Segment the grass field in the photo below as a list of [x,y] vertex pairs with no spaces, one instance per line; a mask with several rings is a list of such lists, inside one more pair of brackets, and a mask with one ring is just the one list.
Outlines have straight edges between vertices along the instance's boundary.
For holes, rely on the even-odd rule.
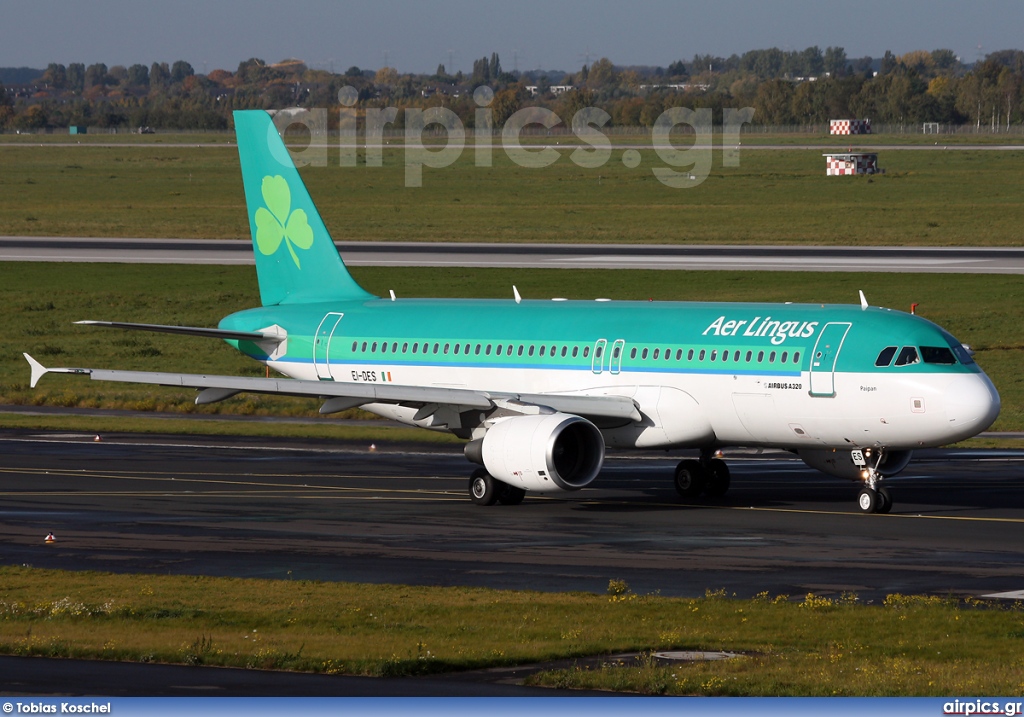
[[536,675],[534,683],[622,690],[656,694],[748,695],[1019,695],[1024,693],[1024,621],[1019,602],[1004,606],[951,599],[890,596],[880,605],[863,605],[852,594],[833,599],[816,596],[759,596],[753,600],[728,599],[723,591],[709,593],[703,600],[634,595],[623,581],[611,579],[607,595],[545,593],[446,588],[49,571],[9,567],[0,569],[0,653],[394,676],[437,673],[614,653],[676,649],[732,651],[743,655],[730,661],[661,666],[651,657]]
[[[212,373],[258,376],[264,369],[218,341],[75,326],[72,321],[87,319],[212,326],[228,312],[259,305],[253,268],[244,267],[10,263],[3,266],[0,300],[8,310],[5,341],[0,349],[0,403],[76,406],[213,413],[316,415],[317,404],[309,400],[248,396],[200,408],[193,405],[194,394],[187,390],[94,382],[79,376],[49,375],[35,391],[28,388],[29,369],[21,354],[27,350],[45,364]],[[513,282],[526,298],[564,297],[586,299],[602,296],[625,299],[856,303],[858,289],[863,289],[872,304],[905,310],[915,301],[920,314],[941,324],[977,350],[977,360],[995,382],[1004,402],[995,430],[1024,430],[1024,380],[1019,369],[1024,345],[1024,284],[1019,277],[996,275],[754,273],[750,272],[682,272],[619,270],[434,269],[361,267],[352,270],[358,281],[380,296],[392,287],[402,296],[509,298]]]
[[[641,151],[641,165],[634,170],[623,167],[621,149],[601,169],[580,169],[563,152],[560,160],[543,170],[518,167],[496,148],[493,168],[475,167],[471,146],[454,166],[424,170],[423,188],[405,188],[403,150],[387,149],[382,168],[340,168],[332,151],[331,166],[301,170],[335,239],[441,241],[946,245],[1019,245],[1024,216],[1024,164],[1018,151],[882,151],[879,159],[887,174],[873,177],[825,177],[821,150],[742,150],[740,168],[723,168],[721,152],[715,151],[710,178],[693,189],[671,189],[661,184],[650,170],[667,166],[651,149]],[[166,147],[150,143],[120,147],[0,146],[0,234],[11,235],[221,238],[246,238],[248,231],[236,152],[230,147]]]

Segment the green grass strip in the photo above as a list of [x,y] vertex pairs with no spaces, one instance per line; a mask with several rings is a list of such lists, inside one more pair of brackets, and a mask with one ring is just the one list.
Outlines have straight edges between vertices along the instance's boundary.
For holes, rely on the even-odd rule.
[[711,591],[701,600],[634,595],[624,581],[611,579],[607,595],[200,577],[107,574],[0,567],[0,652],[7,654],[212,665],[371,675],[419,675],[622,653],[667,650],[732,651],[742,656],[728,661],[662,666],[647,653],[639,660],[543,673],[531,678],[537,684],[622,690],[659,694],[747,695],[907,695],[1022,694],[1024,623],[1020,602],[1002,606],[978,601],[890,595],[880,604],[864,605],[854,596],[758,596],[752,600],[729,599],[723,591]]

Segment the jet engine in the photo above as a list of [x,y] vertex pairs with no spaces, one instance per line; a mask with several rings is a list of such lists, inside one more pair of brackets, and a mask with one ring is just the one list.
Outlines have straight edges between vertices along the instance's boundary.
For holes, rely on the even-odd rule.
[[[797,451],[799,456],[808,466],[830,475],[850,480],[859,481],[864,479],[862,472],[863,468],[853,463],[850,450],[832,449],[806,449]],[[908,464],[912,456],[912,450],[895,450],[893,451],[884,451],[881,462],[877,466],[877,471],[884,477],[895,475],[902,471]],[[884,449],[873,449],[863,448],[866,461],[873,465],[875,458],[870,452]]]
[[547,492],[579,490],[589,484],[598,474],[603,464],[605,445],[599,429],[585,418],[558,412],[549,414],[514,416],[500,420],[488,429],[483,438],[467,444],[466,455],[469,460],[483,465],[491,476],[507,484],[530,491]]

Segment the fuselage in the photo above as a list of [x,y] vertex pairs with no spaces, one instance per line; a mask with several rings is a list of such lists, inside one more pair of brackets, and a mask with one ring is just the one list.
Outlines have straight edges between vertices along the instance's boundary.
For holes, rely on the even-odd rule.
[[[987,428],[998,415],[999,397],[990,381],[959,342],[941,327],[920,317],[887,309],[842,305],[659,302],[372,299],[363,301],[269,306],[236,313],[221,321],[221,329],[256,330],[278,325],[288,333],[287,345],[270,357],[253,343],[233,342],[244,353],[286,375],[307,380],[467,388],[491,392],[625,395],[636,401],[644,420],[626,425],[599,425],[609,445],[625,447],[700,447],[728,445],[778,446],[792,449],[879,446],[895,449],[942,445],[969,437]],[[432,426],[414,418],[417,409],[370,404],[369,410],[415,425]],[[457,428],[448,417],[441,427]]]

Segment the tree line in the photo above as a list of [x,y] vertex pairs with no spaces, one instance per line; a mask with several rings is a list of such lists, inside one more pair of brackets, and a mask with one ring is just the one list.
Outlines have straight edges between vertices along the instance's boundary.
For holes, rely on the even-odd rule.
[[[553,110],[567,122],[581,107],[596,106],[609,112],[611,126],[649,126],[669,107],[711,108],[720,119],[723,108],[754,107],[754,125],[820,125],[834,118],[869,118],[877,123],[915,125],[924,122],[974,126],[979,129],[1007,128],[1024,120],[1024,51],[997,51],[968,67],[946,49],[850,59],[842,47],[811,47],[797,52],[770,48],[724,57],[699,55],[661,67],[616,65],[604,57],[573,72],[534,71],[510,72],[502,68],[498,53],[475,60],[471,74],[448,73],[442,64],[433,75],[401,73],[390,66],[371,71],[354,66],[341,73],[311,67],[296,59],[269,64],[255,57],[240,63],[234,72],[220,69],[201,75],[186,61],[118,66],[52,63],[32,82],[0,88],[0,128],[29,131],[78,125],[108,128],[229,129],[234,109],[331,108],[330,125],[338,122],[338,91],[349,85],[358,91],[357,110],[389,106],[398,108],[444,106],[456,113],[467,127],[473,127],[477,108],[471,92],[483,84],[496,92],[491,106],[496,127],[521,107],[542,106]],[[404,113],[400,111],[395,126],[401,128]]]

